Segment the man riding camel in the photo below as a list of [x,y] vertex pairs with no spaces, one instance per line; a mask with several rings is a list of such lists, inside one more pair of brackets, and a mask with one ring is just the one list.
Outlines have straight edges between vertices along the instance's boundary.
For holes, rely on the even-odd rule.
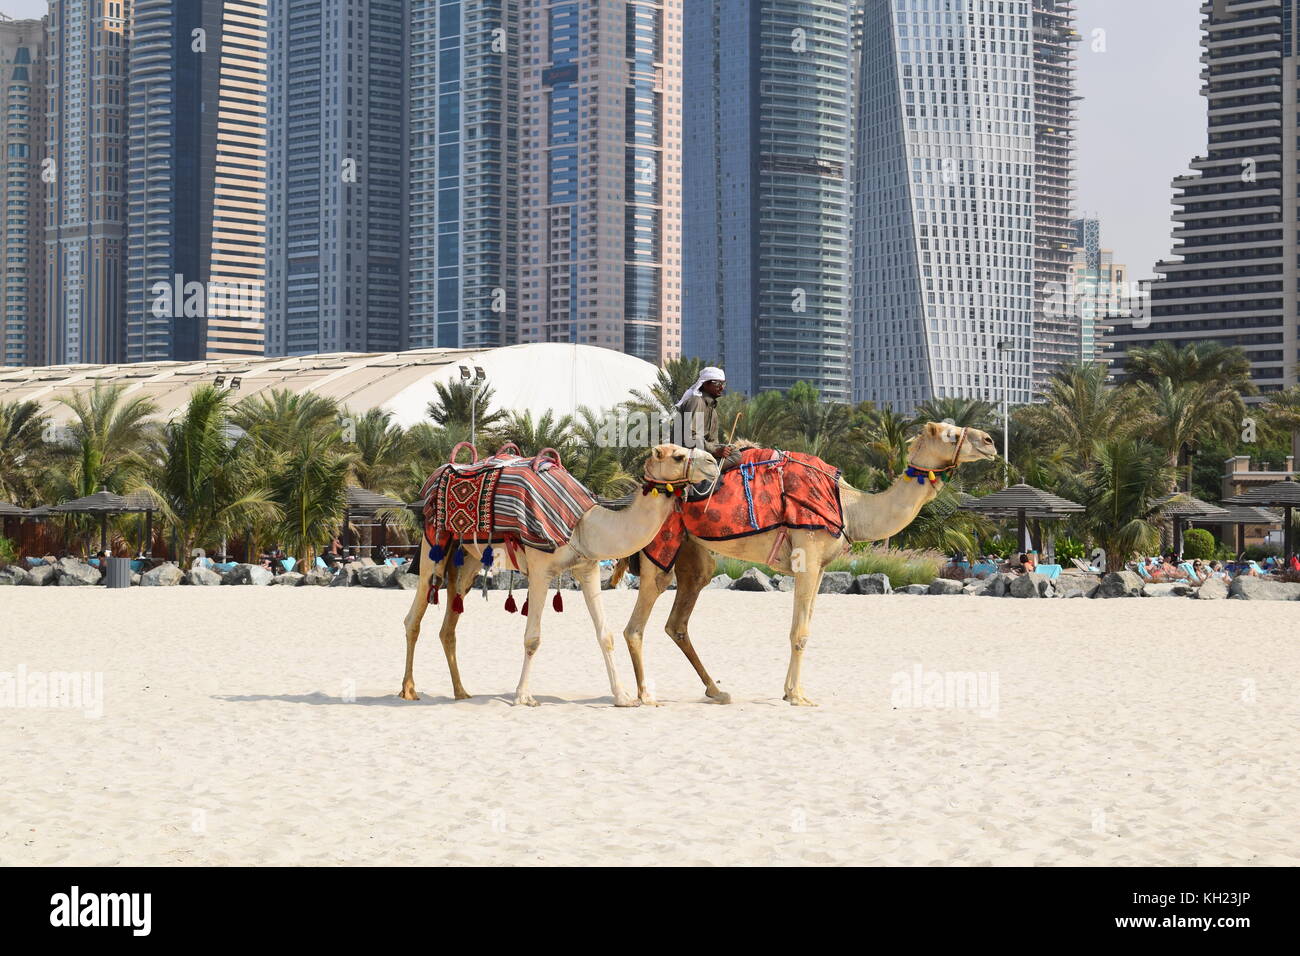
[[716,459],[723,470],[733,468],[740,462],[740,451],[722,442],[717,404],[725,389],[725,374],[720,367],[704,367],[696,380],[675,406],[673,433],[675,443],[688,448],[698,448],[707,452]]

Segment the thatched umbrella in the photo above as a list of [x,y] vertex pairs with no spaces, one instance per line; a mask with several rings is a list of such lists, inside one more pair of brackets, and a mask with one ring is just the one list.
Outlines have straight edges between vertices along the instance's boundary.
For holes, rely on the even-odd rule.
[[1192,523],[1226,526],[1235,526],[1235,553],[1239,555],[1245,550],[1245,528],[1249,525],[1260,525],[1277,526],[1281,524],[1281,519],[1276,515],[1260,507],[1230,504],[1225,507],[1223,515],[1214,515],[1194,518]]
[[[347,547],[349,525],[352,517],[374,517],[381,512],[390,509],[401,509],[407,506],[398,500],[370,490],[349,485],[346,491],[346,499],[343,523],[343,547]],[[386,544],[386,520],[381,525],[381,544]]]
[[1160,513],[1171,518],[1173,523],[1172,551],[1181,562],[1183,551],[1183,524],[1189,519],[1226,515],[1226,510],[1220,506],[1202,501],[1185,492],[1175,492],[1156,500]]
[[1027,525],[1027,518],[1057,520],[1068,514],[1081,512],[1085,510],[1083,505],[1026,484],[1017,484],[991,494],[960,505],[959,509],[972,511],[992,517],[1016,517],[1018,550],[1026,553],[1030,548]]
[[24,509],[5,501],[0,501],[0,517],[24,517],[28,514],[27,509]]
[[1264,486],[1254,488],[1235,496],[1224,499],[1224,504],[1236,504],[1252,506],[1281,507],[1283,511],[1284,560],[1294,552],[1292,524],[1292,509],[1300,506],[1300,484],[1293,480],[1284,480]]
[[130,499],[110,492],[104,487],[100,491],[88,496],[60,503],[47,509],[53,514],[79,514],[98,515],[100,519],[101,539],[101,551],[107,551],[107,521],[110,516],[131,513],[152,512],[154,506],[151,501],[146,502],[142,496],[134,496]]

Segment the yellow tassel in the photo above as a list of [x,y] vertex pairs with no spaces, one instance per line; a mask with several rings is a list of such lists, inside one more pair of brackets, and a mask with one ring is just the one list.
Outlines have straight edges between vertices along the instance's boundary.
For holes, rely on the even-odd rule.
[[666,486],[667,491],[671,494],[674,490],[673,485],[669,482]]
[[938,481],[935,474],[933,471],[929,471],[929,478],[932,484]]
[[658,488],[652,488],[651,490],[651,494],[652,496],[656,496],[660,493],[659,492]]

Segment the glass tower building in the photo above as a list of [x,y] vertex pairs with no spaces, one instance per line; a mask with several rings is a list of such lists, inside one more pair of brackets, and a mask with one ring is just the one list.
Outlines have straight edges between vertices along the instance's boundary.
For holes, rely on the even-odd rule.
[[682,0],[521,0],[521,165],[519,277],[520,338],[524,341],[578,342],[624,351],[656,364],[681,352],[681,158]]
[[853,321],[855,353],[854,399],[887,404],[904,413],[930,397],[959,396],[1024,404],[1031,399],[1035,242],[1035,147],[1031,0],[866,0],[864,11],[861,60],[857,88],[857,151],[855,172]]
[[518,248],[519,0],[410,0],[410,134],[409,347],[496,347],[518,342],[517,254]]
[[725,367],[730,387],[751,394],[789,387],[801,379],[815,385],[826,400],[846,401],[850,398],[849,244],[852,54],[854,3],[828,0],[690,0],[685,4],[684,135],[685,140],[683,353]]
[[407,95],[405,64],[408,0],[269,0],[267,18],[268,83],[267,112],[266,354],[277,355],[402,349],[406,346]]

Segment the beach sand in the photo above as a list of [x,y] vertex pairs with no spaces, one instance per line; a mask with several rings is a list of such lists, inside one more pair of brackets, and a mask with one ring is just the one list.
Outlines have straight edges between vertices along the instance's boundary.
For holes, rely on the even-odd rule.
[[[647,656],[661,708],[614,709],[581,595],[567,591],[565,613],[547,612],[532,683],[540,708],[510,707],[521,658],[523,619],[501,611],[504,594],[470,595],[460,631],[460,666],[473,700],[453,702],[435,617],[428,616],[416,660],[417,703],[399,700],[408,592],[360,589],[200,588],[107,590],[0,588],[0,670],[40,683],[44,671],[102,674],[102,717],[64,706],[0,707],[0,864],[684,864],[869,864],[1296,865],[1300,860],[1300,604],[1176,599],[1026,601],[968,597],[820,596],[804,670],[804,688],[820,708],[792,708],[781,701],[792,594],[707,592],[698,603],[692,633],[704,663],[735,703],[707,703],[695,674],[662,630],[672,595],[661,599],[647,633]],[[636,594],[606,592],[622,679],[633,682],[621,631]],[[984,690],[984,700],[957,699],[943,690],[962,674]]]

